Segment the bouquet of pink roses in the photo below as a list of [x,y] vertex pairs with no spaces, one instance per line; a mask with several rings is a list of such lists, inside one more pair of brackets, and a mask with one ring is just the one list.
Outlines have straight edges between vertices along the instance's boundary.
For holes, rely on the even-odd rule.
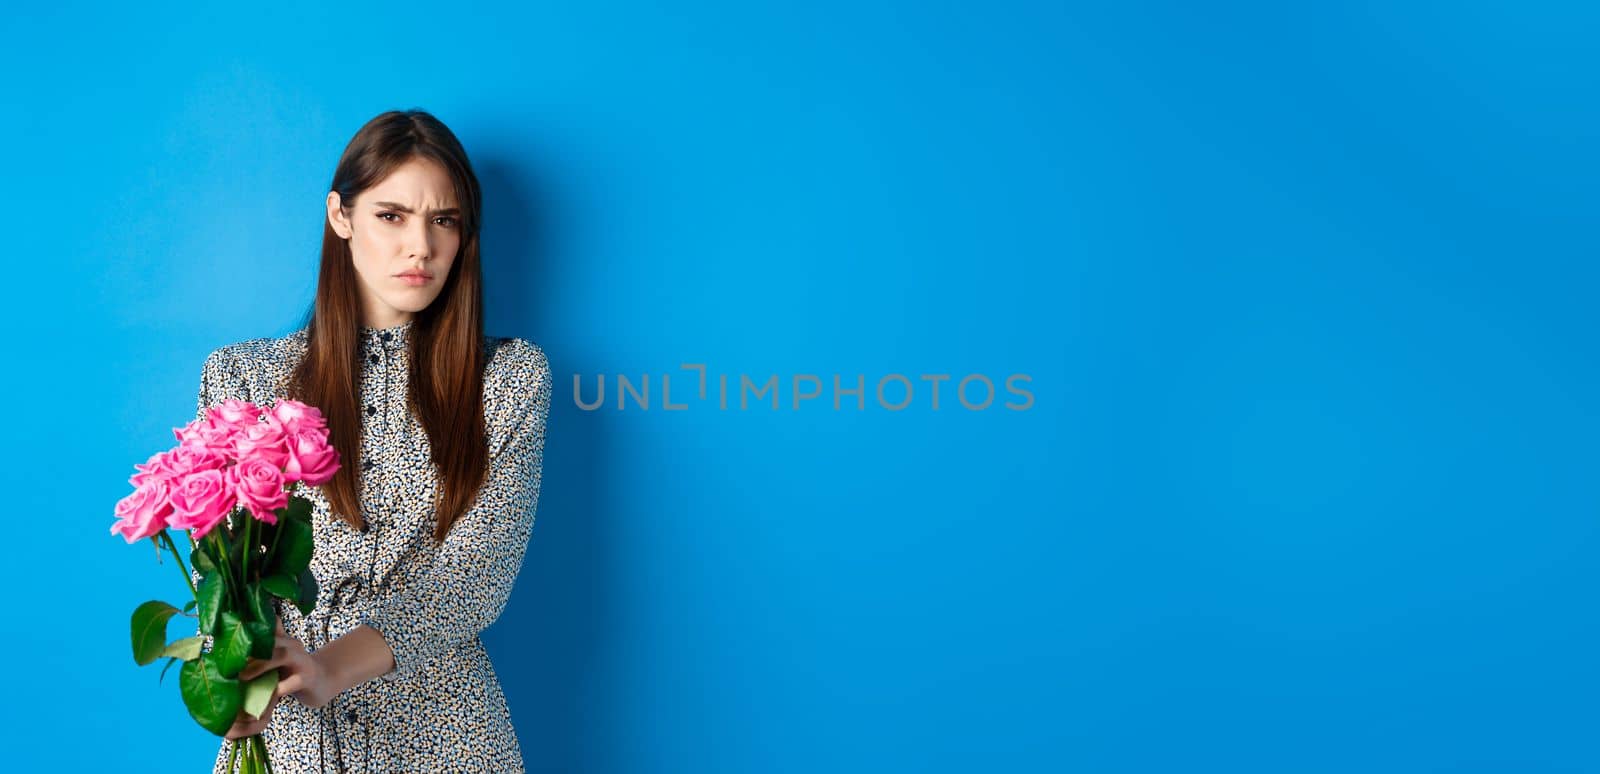
[[[206,410],[204,416],[173,432],[180,444],[150,457],[129,480],[136,490],[115,505],[117,521],[110,530],[132,543],[147,537],[174,556],[194,599],[180,609],[160,600],[141,603],[132,615],[132,645],[135,662],[143,666],[167,656],[166,669],[182,660],[179,679],[183,701],[193,719],[213,733],[223,737],[241,712],[258,719],[269,704],[279,681],[276,669],[244,682],[236,678],[250,658],[271,659],[279,626],[272,598],[287,600],[307,614],[314,607],[317,591],[309,566],[313,549],[310,502],[294,493],[298,485],[318,486],[330,480],[339,467],[339,453],[328,442],[326,425],[318,409],[285,398],[266,410],[242,400],[229,400]],[[258,735],[236,741],[230,754],[229,771],[242,753],[244,772],[271,772],[264,741]],[[199,635],[168,642],[166,626],[174,615],[198,617]],[[198,585],[167,528],[185,529]]]

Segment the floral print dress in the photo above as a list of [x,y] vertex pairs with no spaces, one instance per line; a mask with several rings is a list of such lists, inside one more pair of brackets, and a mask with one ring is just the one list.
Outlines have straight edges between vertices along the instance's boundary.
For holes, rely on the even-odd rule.
[[[322,708],[312,709],[291,696],[281,698],[263,735],[276,772],[523,772],[520,748],[501,686],[478,634],[500,616],[518,575],[535,518],[552,381],[543,349],[521,338],[485,338],[484,408],[490,470],[474,504],[456,522],[442,544],[433,541],[435,476],[426,432],[406,407],[410,322],[386,329],[361,328],[361,382],[363,432],[358,459],[340,463],[359,466],[359,496],[367,527],[358,531],[333,515],[319,486],[300,490],[312,504],[315,550],[311,567],[319,588],[315,610],[303,616],[294,605],[276,602],[286,630],[313,652],[363,623],[381,632],[395,656],[394,671],[345,691]],[[306,328],[284,336],[243,341],[213,350],[203,365],[196,413],[232,397],[268,406],[284,395],[285,381],[306,350]],[[221,744],[213,773],[226,772],[229,744]]]

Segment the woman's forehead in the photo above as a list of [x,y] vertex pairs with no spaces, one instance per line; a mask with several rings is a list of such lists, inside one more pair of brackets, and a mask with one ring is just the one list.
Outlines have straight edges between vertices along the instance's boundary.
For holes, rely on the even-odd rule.
[[362,201],[374,201],[383,200],[432,209],[456,207],[454,183],[442,166],[428,159],[411,159],[397,167],[388,175],[359,196]]

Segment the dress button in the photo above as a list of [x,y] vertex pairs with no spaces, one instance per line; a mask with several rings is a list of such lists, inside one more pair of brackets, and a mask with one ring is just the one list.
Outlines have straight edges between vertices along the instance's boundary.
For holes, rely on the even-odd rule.
[[372,416],[376,414],[376,409],[374,405],[369,404],[366,408],[368,416]]
[[379,361],[379,357],[376,353],[369,355],[369,362],[376,365]]
[[352,709],[348,709],[345,714],[346,720],[351,722],[355,722],[358,718],[356,710]]
[[374,466],[373,460],[367,459],[362,461],[362,465],[363,469],[368,470],[372,469]]
[[380,333],[381,338],[385,341],[388,341],[390,338],[390,333],[386,331]]

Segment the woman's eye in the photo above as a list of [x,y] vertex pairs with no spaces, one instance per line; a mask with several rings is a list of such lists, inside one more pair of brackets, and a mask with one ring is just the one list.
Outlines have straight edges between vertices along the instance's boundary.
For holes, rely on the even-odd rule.
[[449,216],[442,216],[436,219],[442,225],[453,227],[458,224],[456,218]]
[[399,216],[394,213],[390,212],[377,213],[377,217],[385,220],[389,222],[397,222],[389,220],[389,218],[395,218],[397,221]]

